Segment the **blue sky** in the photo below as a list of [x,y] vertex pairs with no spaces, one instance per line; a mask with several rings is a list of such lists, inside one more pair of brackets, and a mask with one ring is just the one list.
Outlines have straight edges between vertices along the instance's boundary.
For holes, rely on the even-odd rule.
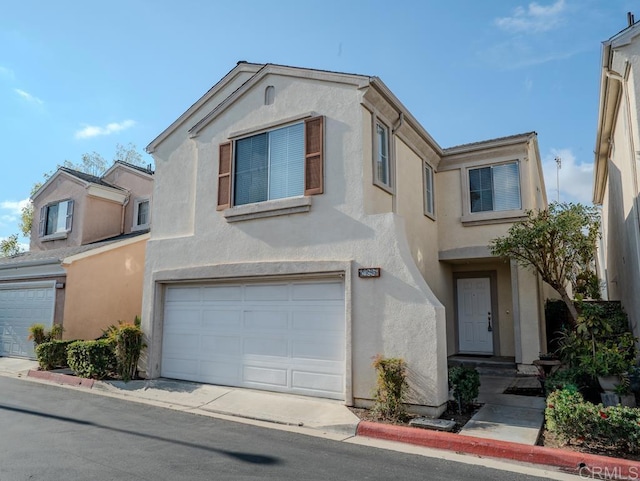
[[535,2],[515,0],[396,0],[392,3],[373,0],[277,0],[271,1],[135,0],[99,2],[28,0],[4,3],[0,17],[0,154],[3,158],[0,179],[0,239],[18,231],[19,207],[27,200],[32,185],[65,160],[79,162],[83,153],[97,152],[112,160],[117,144],[134,143],[140,151],[239,61],[264,62],[379,76],[443,147],[536,130],[545,171],[549,200],[557,199],[555,156],[561,156],[560,200],[590,202],[592,169],[597,120],[601,43],[627,26],[626,11],[635,11],[637,0],[542,0]]

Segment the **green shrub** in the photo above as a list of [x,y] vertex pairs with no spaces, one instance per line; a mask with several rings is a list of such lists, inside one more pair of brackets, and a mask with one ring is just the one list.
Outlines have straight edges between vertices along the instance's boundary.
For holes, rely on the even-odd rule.
[[49,370],[57,368],[64,368],[68,367],[67,356],[67,346],[76,341],[70,340],[51,340],[53,341],[43,342],[36,346],[35,351],[39,366],[43,370]]
[[460,413],[469,411],[472,408],[473,404],[479,393],[480,381],[479,373],[476,369],[463,366],[456,366],[449,369],[448,374],[449,388],[453,390],[453,395],[456,400],[458,405],[458,409]]
[[561,441],[567,444],[581,444],[591,449],[608,452],[633,453],[640,453],[640,409],[622,406],[604,407],[600,404],[596,405],[585,401],[580,393],[574,388],[571,387],[556,391],[549,395],[545,412],[546,426],[549,431],[555,433]]
[[143,345],[143,333],[141,329],[134,325],[121,325],[118,329],[114,336],[115,342],[115,351],[117,366],[118,376],[125,381],[128,381],[135,377],[137,369],[138,362]]
[[34,344],[36,347],[44,342],[48,342],[61,339],[64,330],[62,326],[63,325],[55,324],[52,325],[51,329],[47,330],[44,325],[39,323],[35,323],[28,328],[29,332],[28,340],[33,340]]
[[68,364],[77,376],[85,378],[102,379],[110,375],[116,369],[115,344],[112,340],[106,339],[91,341],[78,341],[74,342],[68,346]]
[[579,390],[590,385],[590,377],[581,368],[575,367],[569,367],[571,368],[561,369],[549,375],[545,378],[545,383],[544,385],[547,396],[554,391],[563,389],[569,386],[573,386]]
[[377,370],[377,382],[376,391],[374,397],[375,403],[373,409],[374,413],[386,420],[393,421],[398,421],[403,419],[406,415],[403,403],[408,386],[406,378],[406,363],[403,359],[397,358],[385,358],[379,355],[376,356],[372,365]]

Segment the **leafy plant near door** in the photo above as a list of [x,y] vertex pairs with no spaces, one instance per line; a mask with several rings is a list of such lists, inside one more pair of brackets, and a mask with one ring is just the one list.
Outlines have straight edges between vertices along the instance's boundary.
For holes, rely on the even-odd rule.
[[449,369],[448,376],[449,387],[453,390],[453,396],[457,403],[459,413],[468,412],[473,406],[474,401],[479,396],[480,378],[479,374],[476,369],[463,366],[456,366]]
[[406,366],[406,362],[400,358],[385,358],[378,354],[374,359],[373,366],[376,370],[377,376],[376,391],[374,397],[375,402],[372,412],[385,420],[396,422],[405,419],[406,413],[403,403],[408,388]]

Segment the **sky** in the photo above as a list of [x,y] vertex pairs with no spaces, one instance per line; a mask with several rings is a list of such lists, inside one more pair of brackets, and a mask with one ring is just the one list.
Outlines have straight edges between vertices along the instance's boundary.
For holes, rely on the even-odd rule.
[[[78,0],[0,0],[0,240],[18,231],[20,209],[27,202],[32,186],[66,160],[79,163],[83,154],[95,152],[112,161],[117,145],[134,144],[148,163],[154,162],[143,149],[241,60],[379,76],[443,148],[536,130],[549,201],[591,203],[592,176],[597,123],[602,42],[627,27],[627,11],[640,15],[638,0],[396,0],[390,3],[376,0],[179,0],[113,0],[98,3]],[[557,171],[556,157],[561,158],[561,169]]]

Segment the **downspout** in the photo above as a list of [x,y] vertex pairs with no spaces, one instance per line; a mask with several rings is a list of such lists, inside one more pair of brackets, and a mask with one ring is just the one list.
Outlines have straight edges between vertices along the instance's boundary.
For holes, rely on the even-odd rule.
[[130,200],[130,193],[128,193],[126,198],[122,206],[121,221],[120,235],[124,234],[124,230],[125,216],[126,207],[128,204]]
[[404,114],[401,110],[398,119],[392,127],[391,134],[393,141],[392,145],[393,151],[393,181],[394,194],[392,196],[392,212],[395,214],[397,211],[397,178],[396,171],[397,173],[396,157],[395,152],[396,154],[395,135],[396,133],[403,124],[404,122]]

